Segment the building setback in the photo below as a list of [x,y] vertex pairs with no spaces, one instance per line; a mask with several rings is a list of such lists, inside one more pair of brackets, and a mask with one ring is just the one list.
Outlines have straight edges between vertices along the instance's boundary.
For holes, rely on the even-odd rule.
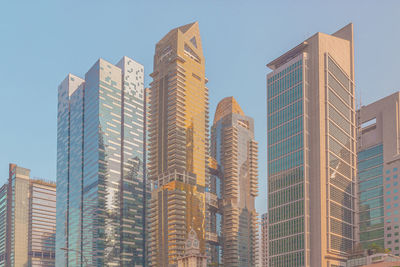
[[151,75],[153,79],[150,90],[149,127],[148,133],[149,141],[149,165],[148,173],[154,184],[149,209],[149,252],[150,266],[169,266],[177,263],[177,259],[185,254],[185,242],[190,231],[194,230],[199,242],[200,254],[204,254],[206,249],[205,216],[205,191],[207,172],[208,146],[208,90],[206,86],[205,65],[198,23],[196,22],[172,30],[156,44],[154,59],[154,69]]
[[85,75],[85,79],[69,74],[58,88],[58,123],[57,146],[57,187],[59,192],[57,200],[56,266],[144,266],[146,261],[145,252],[145,200],[147,192],[144,173],[145,158],[144,150],[144,69],[142,65],[127,57],[123,57],[116,66],[100,58]]
[[211,156],[215,158],[221,170],[222,191],[221,196],[222,199],[220,207],[222,215],[221,230],[222,261],[224,265],[233,267],[256,266],[258,263],[258,216],[255,209],[255,198],[258,192],[258,145],[254,138],[254,122],[252,118],[246,116],[239,105],[233,97],[227,97],[220,101],[217,107],[211,132]]
[[268,137],[268,167],[269,265],[274,267],[287,266],[343,266],[349,253],[357,241],[358,236],[357,229],[358,223],[356,213],[356,134],[354,84],[353,26],[350,24],[331,35],[319,32],[268,64],[272,72],[267,75]]
[[375,244],[383,248],[390,249],[392,254],[399,256],[400,250],[399,235],[400,231],[399,226],[400,184],[400,127],[399,123],[400,117],[399,109],[400,101],[400,93],[397,92],[393,94],[368,105],[360,107],[357,118],[359,126],[358,143],[357,149],[358,155],[358,174],[359,196],[360,224],[360,241],[364,249],[370,247],[370,245]]
[[56,186],[54,182],[49,182],[42,180],[30,179],[30,170],[20,167],[15,164],[9,164],[9,176],[8,183],[2,186],[0,190],[0,266],[15,267],[22,266],[55,267],[55,244],[56,222]]

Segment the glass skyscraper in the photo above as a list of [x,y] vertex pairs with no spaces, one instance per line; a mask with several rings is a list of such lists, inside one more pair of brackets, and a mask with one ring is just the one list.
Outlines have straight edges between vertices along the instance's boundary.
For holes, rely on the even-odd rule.
[[348,255],[358,240],[357,230],[358,224],[356,212],[356,144],[354,77],[353,27],[351,23],[332,35],[317,33],[276,59],[267,65],[272,71],[267,77],[268,129],[268,247],[269,266],[279,267],[292,266],[344,266]]
[[357,144],[358,162],[359,212],[360,210],[360,242],[364,250],[376,245],[382,248],[389,249],[392,254],[399,256],[400,252],[400,206],[400,183],[400,127],[399,123],[400,115],[399,109],[400,101],[400,93],[397,92],[372,103],[364,106],[359,109],[357,118],[359,127]]
[[128,57],[123,57],[116,66],[100,58],[85,75],[85,79],[69,74],[58,88],[58,112],[57,187],[60,193],[57,197],[57,217],[56,260],[57,266],[144,266],[146,261],[145,226],[145,199],[148,194],[145,181],[144,130],[144,67]]

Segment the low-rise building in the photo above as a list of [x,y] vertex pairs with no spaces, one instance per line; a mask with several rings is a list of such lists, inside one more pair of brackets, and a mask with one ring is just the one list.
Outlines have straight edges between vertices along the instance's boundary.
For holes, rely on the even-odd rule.
[[372,255],[364,256],[357,258],[351,259],[347,261],[346,267],[399,267],[400,265],[400,257],[389,254],[382,253],[378,253]]

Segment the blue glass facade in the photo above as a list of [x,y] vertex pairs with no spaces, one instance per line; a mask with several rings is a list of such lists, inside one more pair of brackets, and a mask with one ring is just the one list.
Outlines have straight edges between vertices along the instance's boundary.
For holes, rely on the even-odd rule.
[[[86,261],[90,266],[145,266],[145,198],[149,196],[145,187],[144,166],[144,75],[143,66],[125,56],[116,66],[101,59],[89,70],[79,85],[70,82],[61,84],[59,94],[69,98],[59,100],[59,150],[58,161],[61,169],[65,165],[69,166],[68,172],[60,169],[57,182],[64,189],[58,198],[62,201],[56,212],[62,216],[58,219],[57,227],[67,222],[68,227],[62,232],[57,231],[57,248],[68,247],[68,253],[57,252],[57,266],[77,266],[84,266]],[[71,94],[63,94],[63,85],[67,87]]]
[[373,243],[383,248],[385,247],[384,240],[385,240],[384,231],[384,214],[383,175],[383,144],[374,146],[358,152],[358,174],[359,186],[360,235],[360,241],[363,247],[366,248]]
[[303,57],[297,57],[268,76],[267,87],[268,115],[268,182],[269,250],[269,266],[303,266],[305,253],[304,214],[305,205],[304,196],[305,185],[304,180],[304,127],[303,116],[304,112],[303,65]]

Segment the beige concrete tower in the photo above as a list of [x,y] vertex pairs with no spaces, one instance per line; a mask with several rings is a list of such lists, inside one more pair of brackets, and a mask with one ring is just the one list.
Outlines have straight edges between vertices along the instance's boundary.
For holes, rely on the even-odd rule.
[[154,188],[149,207],[149,254],[150,266],[169,266],[177,263],[177,258],[185,255],[185,242],[191,229],[195,231],[199,242],[200,253],[205,253],[205,182],[207,174],[208,142],[208,88],[206,87],[205,66],[198,23],[196,22],[172,30],[158,42],[155,49],[153,79],[150,90],[150,100],[149,129],[148,133],[149,143],[148,157],[149,161],[148,177],[153,180]]
[[0,193],[7,192],[7,196],[1,193],[0,222],[0,246],[1,250],[0,259],[0,266],[14,267],[25,266],[42,266],[51,267],[55,266],[55,245],[56,223],[56,183],[35,179],[30,179],[30,170],[10,163],[8,184],[3,186]]
[[400,191],[400,118],[400,93],[397,92],[368,105],[360,107],[357,118],[359,123],[358,147],[358,174],[359,196],[360,224],[360,242],[363,248],[367,249],[373,244],[380,246],[381,248],[390,249],[392,254],[399,256],[400,252],[399,234],[400,218]]
[[264,213],[261,217],[261,242],[260,246],[261,250],[261,255],[260,260],[261,258],[261,262],[260,266],[262,267],[266,267],[270,266],[268,264],[268,213]]
[[258,262],[258,216],[255,209],[255,198],[258,192],[258,145],[254,138],[254,122],[252,118],[246,116],[239,105],[233,97],[227,97],[220,101],[217,107],[211,132],[211,156],[216,159],[221,170],[221,177],[222,185],[220,207],[222,215],[221,232],[222,261],[223,265],[232,267],[257,266]]
[[319,32],[268,64],[273,71],[267,75],[268,101],[268,177],[269,265],[274,267],[299,266],[323,267],[328,266],[344,266],[346,257],[357,241],[356,194],[356,143],[354,79],[353,26],[350,24],[331,35]]

